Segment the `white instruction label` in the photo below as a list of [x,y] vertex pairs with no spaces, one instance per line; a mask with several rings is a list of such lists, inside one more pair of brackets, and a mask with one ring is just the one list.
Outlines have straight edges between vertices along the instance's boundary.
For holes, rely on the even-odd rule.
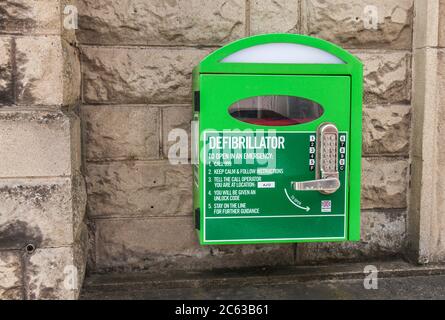
[[258,188],[275,188],[275,183],[274,181],[270,182],[266,182],[260,181],[262,182],[258,182]]

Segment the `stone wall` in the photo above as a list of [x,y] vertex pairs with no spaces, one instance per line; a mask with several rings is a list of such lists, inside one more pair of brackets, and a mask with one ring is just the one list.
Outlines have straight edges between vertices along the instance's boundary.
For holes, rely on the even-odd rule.
[[[0,299],[77,298],[84,273],[88,248],[90,271],[123,270],[207,269],[211,268],[318,263],[327,261],[385,258],[408,253],[419,263],[445,261],[442,176],[444,152],[441,139],[444,117],[445,0],[370,0],[365,2],[356,0],[187,0],[75,0],[3,0],[0,7]],[[191,206],[191,169],[189,165],[171,165],[167,159],[169,145],[168,134],[173,127],[190,130],[191,106],[191,70],[204,56],[228,42],[250,35],[269,32],[303,33],[326,39],[347,48],[364,62],[365,87],[363,121],[362,241],[358,243],[226,246],[199,247],[194,233]],[[74,3],[80,12],[80,30],[76,33],[63,27],[64,9]],[[376,29],[372,27],[374,13],[378,15]],[[88,228],[84,220],[85,207],[88,212]]]
[[80,55],[74,41],[74,32],[62,28],[62,14],[65,1],[53,0],[3,0],[0,5],[0,299],[72,299],[78,296],[85,269],[87,228],[83,221],[86,199],[85,183],[81,173],[80,119],[75,111],[80,99]]
[[[259,265],[285,265],[335,259],[357,259],[400,255],[405,244],[407,196],[409,185],[409,160],[411,116],[411,75],[413,0],[369,0],[366,4],[358,0],[213,0],[160,0],[154,1],[78,0],[80,29],[77,34],[82,50],[83,103],[81,113],[88,196],[88,214],[92,239],[90,251],[90,269],[95,270],[124,269],[197,268],[233,267]],[[189,129],[191,114],[191,69],[207,54],[228,42],[250,35],[270,32],[301,33],[323,38],[347,48],[364,62],[365,89],[364,100],[362,223],[362,242],[352,244],[315,244],[200,247],[194,234],[191,207],[191,169],[189,165],[172,166],[167,160],[168,132],[173,128]],[[365,28],[368,11],[377,8],[378,29]]]
[[412,164],[412,176],[409,218],[409,233],[408,250],[413,260],[423,263],[445,261],[445,224],[443,208],[445,203],[444,166],[445,153],[442,134],[444,130],[445,94],[445,0],[427,0],[416,3],[416,19],[413,48],[414,76],[413,81],[413,135],[411,152]]

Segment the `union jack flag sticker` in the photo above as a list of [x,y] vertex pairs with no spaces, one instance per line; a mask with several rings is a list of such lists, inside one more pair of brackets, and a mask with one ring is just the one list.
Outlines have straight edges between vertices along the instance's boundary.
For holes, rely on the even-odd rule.
[[321,212],[331,212],[331,208],[332,204],[331,205],[331,200],[322,200],[321,203]]

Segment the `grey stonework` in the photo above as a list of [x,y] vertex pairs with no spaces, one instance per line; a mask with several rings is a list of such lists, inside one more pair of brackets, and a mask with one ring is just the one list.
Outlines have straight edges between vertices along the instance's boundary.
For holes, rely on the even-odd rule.
[[191,216],[192,200],[191,184],[192,178],[192,169],[190,165],[172,165],[166,160],[160,161],[119,161],[107,163],[88,163],[87,168],[88,211],[90,217],[123,216],[153,216],[157,217],[174,216]]
[[[93,270],[145,268],[153,270],[160,267],[183,268],[235,267],[245,265],[242,246],[234,257],[230,250],[219,260],[205,248],[198,248],[193,232],[191,192],[192,171],[189,165],[176,166],[168,164],[168,134],[173,127],[190,131],[191,109],[191,69],[206,55],[225,43],[248,35],[271,32],[303,32],[329,40],[351,49],[364,63],[363,170],[362,201],[364,222],[387,227],[379,229],[363,229],[364,242],[353,245],[354,255],[333,245],[335,260],[355,256],[372,257],[390,255],[401,251],[406,232],[404,213],[399,219],[386,219],[393,210],[406,211],[409,179],[409,156],[411,117],[411,41],[413,10],[413,0],[370,1],[369,5],[376,5],[380,14],[378,31],[364,30],[363,2],[357,1],[319,1],[315,0],[243,1],[212,1],[200,10],[201,0],[189,1],[187,6],[181,1],[133,2],[126,7],[113,0],[88,1],[82,0],[79,38],[82,44],[83,95],[85,104],[82,108],[83,133],[87,164],[88,210],[95,236],[93,253],[95,262],[90,266]],[[276,250],[301,257],[305,261],[324,259],[326,255],[317,250],[311,255],[297,254],[308,251],[303,244],[293,246],[270,246]],[[263,254],[262,245],[249,248],[254,258],[247,265],[266,265],[271,263],[270,256]],[[297,263],[291,259],[276,258],[277,263]],[[109,14],[102,13],[105,5]]]
[[0,251],[0,298],[9,300],[12,299],[24,299],[23,276],[21,268],[21,257],[23,253],[19,251]]
[[70,245],[75,242],[82,224],[86,199],[82,185],[73,185],[73,181],[82,179],[55,178],[49,181],[45,179],[2,179],[0,183],[0,197],[2,205],[2,214],[0,218],[0,250],[9,249],[22,249],[28,244],[32,244],[38,247],[54,247]]
[[404,51],[391,51],[387,52],[379,50],[372,50],[364,51],[353,51],[364,64],[364,103],[369,105],[372,104],[409,104],[411,99],[411,53]]
[[300,21],[300,2],[292,0],[278,0],[274,1],[264,0],[252,0],[250,3],[250,34],[255,35],[255,34],[274,33],[300,33],[302,27]]
[[333,243],[316,243],[306,244],[299,246],[297,252],[299,264],[345,260],[352,261],[369,260],[369,258],[402,257],[406,238],[406,210],[366,210],[362,211],[361,222],[361,238],[360,242]]
[[28,0],[8,0],[0,2],[0,29],[2,34],[15,34],[20,35],[25,34],[54,35],[60,33],[60,16],[61,4],[59,0],[46,0],[42,1]]
[[160,120],[161,112],[160,108],[143,105],[138,107],[133,105],[124,106],[100,105],[83,105],[81,111],[84,129],[85,127],[84,146],[85,157],[89,160],[114,160],[119,159],[136,160],[152,160],[160,158]]
[[[445,0],[307,0],[159,0],[153,1],[77,0],[80,29],[75,32],[62,27],[63,9],[69,0],[7,0],[0,3],[0,224],[0,299],[78,298],[79,287],[70,287],[66,271],[74,268],[78,284],[82,281],[87,261],[90,271],[186,269],[208,269],[229,267],[287,265],[394,257],[413,251],[418,262],[443,261],[445,251],[441,246],[445,228],[438,208],[443,207],[442,169],[443,147],[437,149],[443,121],[445,21]],[[362,238],[358,243],[337,243],[200,247],[194,234],[191,193],[192,173],[190,164],[173,165],[168,162],[168,151],[174,142],[167,139],[171,130],[177,128],[189,131],[191,116],[191,70],[203,57],[227,43],[246,36],[270,32],[302,33],[326,39],[347,48],[364,62],[363,156],[362,165]],[[378,9],[377,29],[364,28],[373,9]],[[33,250],[26,252],[29,243]]]
[[408,105],[388,105],[384,106],[365,107],[363,110],[363,155],[396,155],[407,156],[409,155],[411,119],[411,107]]
[[75,299],[79,296],[81,284],[85,273],[88,231],[84,222],[86,207],[86,190],[84,178],[81,172],[81,137],[80,120],[77,109],[80,102],[80,85],[81,75],[79,53],[73,34],[62,29],[62,9],[65,1],[57,0],[7,0],[0,3],[0,199],[0,299]]
[[140,47],[123,48],[119,47],[89,47],[83,47],[83,93],[85,102],[92,104],[166,104],[191,102],[190,90],[191,86],[191,74],[193,66],[199,63],[201,59],[212,51],[208,49],[177,47],[179,48]]
[[[119,270],[146,269],[152,271],[158,271],[168,269],[208,269],[268,265],[288,265],[294,263],[294,245],[258,245],[236,246],[201,246],[197,243],[195,233],[193,229],[194,224],[191,216],[148,218],[135,218],[131,219],[125,218],[101,219],[95,220],[96,226],[96,263],[95,268],[102,271]],[[148,235],[151,240],[146,240]]]
[[441,262],[445,261],[445,249],[443,245],[445,237],[445,226],[443,217],[444,199],[444,171],[443,128],[444,121],[445,97],[444,36],[445,0],[429,0],[424,2],[415,2],[416,21],[413,37],[414,41],[413,46],[413,99],[412,104],[413,112],[411,158],[411,174],[410,203],[408,215],[408,251],[410,258],[420,263]]
[[7,105],[12,103],[14,99],[13,71],[13,62],[12,58],[13,56],[12,52],[14,45],[13,38],[5,37],[0,39],[0,55],[2,58],[0,61],[0,105]]
[[[347,48],[367,48],[404,49],[411,50],[412,38],[413,4],[415,0],[373,0],[364,2],[360,0],[341,1],[333,0],[302,0],[303,8],[305,12],[303,25],[305,33],[337,43]],[[375,7],[377,10],[376,23],[377,21],[376,29],[365,27],[366,23],[372,24],[372,13]]]
[[[175,0],[157,1],[134,0],[124,4],[118,0],[78,0],[80,15],[80,27],[83,31],[78,34],[79,42],[95,45],[99,44],[114,45],[169,45],[220,45],[234,40],[243,36],[245,31],[245,16],[246,0]],[[104,7],[108,12],[104,15]]]

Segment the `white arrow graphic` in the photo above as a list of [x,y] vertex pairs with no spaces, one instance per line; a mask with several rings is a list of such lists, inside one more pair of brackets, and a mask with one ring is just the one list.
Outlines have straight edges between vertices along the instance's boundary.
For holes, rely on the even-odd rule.
[[291,203],[297,207],[306,211],[307,213],[310,209],[310,207],[309,206],[303,207],[294,202],[290,197],[288,193],[286,187],[284,190],[287,197]]

